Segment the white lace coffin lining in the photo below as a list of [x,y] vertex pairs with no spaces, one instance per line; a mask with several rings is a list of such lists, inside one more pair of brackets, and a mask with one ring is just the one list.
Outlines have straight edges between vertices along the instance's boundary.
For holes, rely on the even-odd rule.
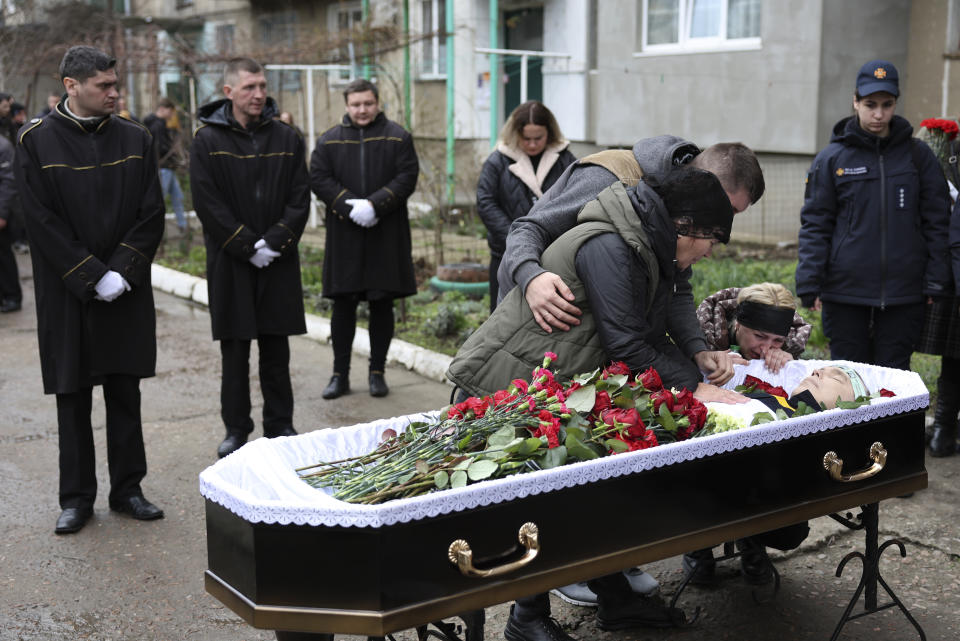
[[[294,468],[355,456],[375,449],[385,429],[403,430],[410,422],[431,419],[437,412],[398,417],[334,429],[324,429],[291,437],[255,440],[201,472],[199,480],[200,492],[206,498],[226,508],[248,522],[326,526],[379,527],[429,518],[630,474],[741,449],[752,447],[925,408],[929,403],[928,391],[917,373],[851,363],[860,372],[871,392],[886,387],[898,396],[874,400],[870,405],[852,410],[833,410],[642,450],[494,480],[370,506],[344,503],[300,480]],[[738,385],[748,373],[789,390],[812,369],[833,363],[822,361],[796,361],[775,375],[764,369],[761,361],[753,361],[750,366],[738,367],[736,376],[726,387]]]

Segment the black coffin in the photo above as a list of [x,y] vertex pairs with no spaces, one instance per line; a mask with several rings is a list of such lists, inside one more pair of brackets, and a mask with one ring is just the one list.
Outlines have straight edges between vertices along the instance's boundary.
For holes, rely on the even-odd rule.
[[[916,410],[842,427],[454,513],[381,527],[286,525],[248,522],[210,499],[206,503],[209,568],[206,574],[206,589],[256,628],[382,635],[578,581],[925,488],[923,410]],[[465,577],[447,556],[451,543],[459,538],[469,542],[477,567],[493,567],[519,558],[525,550],[518,543],[518,530],[529,521],[539,528],[539,554],[529,564],[498,578]],[[833,450],[843,461],[843,473],[871,468],[870,448],[878,441],[888,453],[883,469],[859,482],[834,481],[824,468],[825,453]]]

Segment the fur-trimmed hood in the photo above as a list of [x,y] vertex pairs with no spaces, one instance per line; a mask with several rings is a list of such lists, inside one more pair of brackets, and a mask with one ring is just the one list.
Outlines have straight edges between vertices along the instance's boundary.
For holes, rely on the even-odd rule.
[[522,150],[509,146],[504,141],[498,141],[496,150],[514,161],[507,169],[523,182],[538,199],[543,196],[542,186],[551,169],[557,162],[561,153],[571,144],[566,140],[561,140],[546,147],[542,153],[541,159],[535,172],[529,156]]

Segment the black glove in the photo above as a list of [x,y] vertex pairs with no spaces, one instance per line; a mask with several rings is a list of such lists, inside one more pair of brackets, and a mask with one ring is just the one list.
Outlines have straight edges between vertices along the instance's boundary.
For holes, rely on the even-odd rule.
[[812,308],[814,305],[818,296],[817,294],[804,294],[800,295],[801,305],[805,308]]

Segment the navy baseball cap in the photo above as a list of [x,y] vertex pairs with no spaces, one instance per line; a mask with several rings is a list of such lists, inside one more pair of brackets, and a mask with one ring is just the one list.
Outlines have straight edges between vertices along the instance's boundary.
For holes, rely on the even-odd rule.
[[899,76],[896,68],[891,62],[880,60],[874,60],[868,62],[861,67],[857,79],[856,91],[862,97],[878,92],[887,92],[898,98],[899,94],[898,80]]

